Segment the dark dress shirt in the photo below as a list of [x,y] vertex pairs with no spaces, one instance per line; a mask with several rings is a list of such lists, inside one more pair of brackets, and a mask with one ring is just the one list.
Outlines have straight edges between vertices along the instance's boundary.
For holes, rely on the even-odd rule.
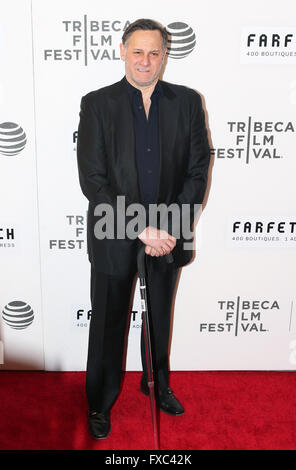
[[134,120],[135,146],[139,185],[141,202],[145,208],[148,216],[149,204],[156,203],[157,199],[159,176],[159,135],[158,102],[163,94],[161,86],[158,81],[151,96],[151,103],[149,111],[148,120],[145,111],[141,91],[134,87],[125,79],[127,85],[131,103]]

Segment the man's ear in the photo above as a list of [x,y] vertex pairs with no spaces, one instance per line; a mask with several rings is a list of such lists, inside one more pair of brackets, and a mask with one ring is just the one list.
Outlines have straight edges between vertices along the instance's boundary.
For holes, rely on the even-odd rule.
[[120,47],[120,55],[122,60],[125,61],[126,51],[125,47],[121,42]]

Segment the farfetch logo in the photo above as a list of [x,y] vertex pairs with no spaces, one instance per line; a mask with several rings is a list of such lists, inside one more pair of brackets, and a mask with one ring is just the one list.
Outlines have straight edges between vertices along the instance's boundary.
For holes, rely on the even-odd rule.
[[131,313],[131,328],[134,329],[138,330],[140,331],[142,327],[142,312],[141,312],[137,310],[132,310]]
[[13,227],[0,227],[0,248],[14,248],[15,246],[15,228]]
[[73,325],[77,328],[88,328],[90,323],[91,317],[91,313],[92,313],[91,309],[83,308],[75,309],[74,307],[74,320]]
[[169,57],[175,59],[179,59],[187,57],[194,49],[196,42],[196,36],[192,28],[187,24],[183,22],[174,22],[169,24],[166,28],[168,32],[170,37],[168,51],[169,49]]
[[4,308],[2,312],[2,316],[4,323],[14,329],[18,330],[25,329],[32,324],[34,317],[34,313],[32,307],[27,303],[23,301],[10,301]]
[[296,63],[296,27],[269,27],[263,26],[261,27],[247,27],[243,28],[241,36],[241,63],[288,64]]
[[7,156],[15,156],[19,154],[25,147],[27,141],[26,134],[21,126],[16,123],[12,122],[4,122],[0,124],[0,154]]
[[43,52],[43,57],[46,62],[50,62],[54,61],[59,62],[80,62],[86,66],[93,62],[100,61],[106,61],[120,60],[119,49],[119,44],[124,31],[130,23],[129,21],[116,19],[110,20],[100,20],[92,18],[85,14],[81,19],[65,19],[60,21],[58,26],[64,33],[65,39],[59,48],[46,48]]
[[278,216],[274,217],[258,216],[234,216],[230,218],[229,223],[228,242],[231,247],[246,247],[250,248],[263,247],[290,248],[296,248],[296,217]]
[[278,301],[274,300],[257,300],[243,299],[239,296],[234,300],[218,300],[217,305],[219,320],[218,322],[206,322],[200,323],[200,333],[228,333],[237,336],[250,333],[265,334],[269,331],[265,324],[265,321],[270,313],[276,312],[280,310]]
[[[92,311],[91,309],[84,308],[74,309],[76,308],[73,309],[74,313],[74,317],[73,326],[77,328],[83,329],[84,328],[88,328],[90,323]],[[130,328],[138,330],[141,330],[142,326],[142,313],[137,310],[131,310],[130,324]]]
[[218,159],[239,160],[247,164],[260,160],[271,161],[280,159],[285,157],[278,144],[281,139],[288,135],[295,133],[295,127],[292,121],[262,121],[257,118],[250,116],[246,119],[241,121],[232,120],[227,122],[227,129],[234,144],[230,147],[215,148],[211,150]]

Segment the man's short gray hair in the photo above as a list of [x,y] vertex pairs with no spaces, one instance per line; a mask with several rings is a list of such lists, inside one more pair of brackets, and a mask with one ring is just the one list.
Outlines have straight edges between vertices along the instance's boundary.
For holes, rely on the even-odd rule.
[[122,42],[125,46],[127,42],[132,33],[138,30],[152,30],[150,31],[158,30],[161,34],[163,42],[163,49],[166,49],[168,45],[168,34],[165,28],[159,23],[153,20],[149,19],[138,19],[129,25],[124,32],[123,36],[122,37]]

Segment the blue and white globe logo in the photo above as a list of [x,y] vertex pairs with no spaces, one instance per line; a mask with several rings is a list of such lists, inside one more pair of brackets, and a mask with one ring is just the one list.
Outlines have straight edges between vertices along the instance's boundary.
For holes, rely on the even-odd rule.
[[167,25],[166,29],[169,34],[168,51],[169,51],[168,56],[175,59],[179,59],[187,57],[193,50],[196,44],[196,36],[193,30],[190,26],[185,23],[181,22],[174,22]]
[[34,313],[31,306],[25,302],[21,301],[10,301],[4,308],[2,312],[2,317],[4,322],[9,326],[14,329],[20,330],[26,328],[32,324],[34,317]]
[[14,156],[19,154],[25,147],[27,141],[26,137],[26,133],[24,131],[22,127],[15,123],[11,122],[0,123],[0,154],[7,156]]

